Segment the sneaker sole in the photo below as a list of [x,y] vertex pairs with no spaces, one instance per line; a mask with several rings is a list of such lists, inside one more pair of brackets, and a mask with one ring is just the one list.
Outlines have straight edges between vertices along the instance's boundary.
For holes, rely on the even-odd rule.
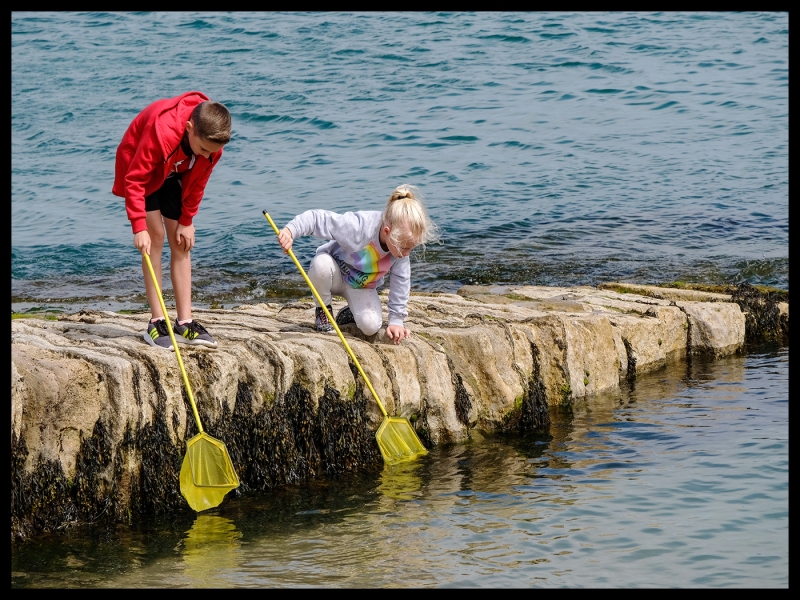
[[178,343],[189,345],[199,345],[211,348],[218,348],[218,342],[209,342],[205,340],[189,340],[181,336],[176,335],[176,339]]
[[150,345],[154,347],[159,349],[173,351],[174,349],[171,343],[168,347],[165,347],[157,344],[146,331],[143,335],[143,339]]

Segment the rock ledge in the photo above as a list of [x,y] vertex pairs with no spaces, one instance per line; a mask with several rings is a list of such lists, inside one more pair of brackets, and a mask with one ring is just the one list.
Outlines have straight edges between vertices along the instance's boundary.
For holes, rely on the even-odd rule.
[[[618,388],[625,379],[696,353],[721,356],[741,350],[745,340],[745,313],[726,295],[642,287],[642,295],[590,287],[466,287],[457,294],[411,294],[407,324],[415,335],[398,346],[388,343],[382,331],[368,340],[350,324],[343,331],[389,414],[408,417],[427,446],[465,440],[473,430],[492,431],[526,430],[546,432],[549,425],[548,406]],[[19,319],[12,321],[11,405],[12,540],[82,522],[129,522],[137,515],[189,510],[179,493],[178,477],[186,440],[197,432],[174,354],[148,345],[141,337],[146,316],[86,310],[57,320]],[[358,469],[380,468],[381,460],[374,438],[381,414],[337,336],[313,331],[313,303],[304,301],[287,304],[257,304],[230,310],[196,310],[195,315],[221,342],[218,351],[180,346],[204,429],[226,443],[242,484],[236,494]],[[335,312],[344,304],[334,301]],[[784,310],[788,329],[788,303]]]

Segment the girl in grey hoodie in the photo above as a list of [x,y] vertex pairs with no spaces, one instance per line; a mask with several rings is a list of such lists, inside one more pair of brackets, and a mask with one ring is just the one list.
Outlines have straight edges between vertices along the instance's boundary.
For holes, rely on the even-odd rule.
[[[331,240],[318,248],[310,266],[308,276],[331,313],[331,295],[343,296],[349,305],[340,311],[336,318],[337,324],[342,325],[354,322],[365,335],[370,336],[378,332],[383,322],[381,302],[377,292],[386,274],[390,274],[386,335],[397,345],[412,334],[403,324],[410,292],[410,253],[415,247],[438,239],[438,228],[429,218],[419,191],[414,186],[400,185],[393,191],[383,211],[360,211],[341,214],[321,209],[308,210],[296,216],[279,232],[279,242],[285,253],[291,248],[294,240],[302,236],[311,236]],[[321,306],[316,307],[316,331],[327,332],[334,331]]]

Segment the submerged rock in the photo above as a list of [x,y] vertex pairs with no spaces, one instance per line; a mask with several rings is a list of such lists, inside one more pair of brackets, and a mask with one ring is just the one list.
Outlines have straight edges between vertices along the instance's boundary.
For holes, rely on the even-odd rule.
[[[549,426],[548,406],[618,388],[621,381],[694,353],[725,355],[740,350],[745,340],[745,314],[729,296],[696,292],[689,298],[664,291],[639,295],[589,287],[564,288],[522,287],[465,287],[456,294],[412,294],[407,325],[415,334],[397,347],[380,333],[367,339],[351,324],[342,329],[388,413],[408,418],[427,447],[464,440],[475,430],[489,432],[519,430],[546,433]],[[11,409],[12,540],[82,522],[129,522],[138,515],[189,510],[179,491],[179,474],[186,442],[197,430],[174,353],[150,347],[142,338],[146,316],[84,310],[57,320],[23,319],[12,320]],[[227,497],[321,476],[382,467],[374,434],[383,417],[337,335],[314,332],[313,303],[303,301],[287,304],[257,304],[230,310],[195,310],[195,315],[221,343],[217,350],[180,346],[204,430],[225,442],[242,485]],[[788,303],[779,315],[788,331]]]

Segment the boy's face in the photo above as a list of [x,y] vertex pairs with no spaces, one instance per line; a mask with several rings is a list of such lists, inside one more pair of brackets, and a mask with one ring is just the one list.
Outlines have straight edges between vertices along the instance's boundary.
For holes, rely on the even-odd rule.
[[201,155],[207,158],[212,154],[223,148],[224,144],[219,143],[208,140],[197,135],[193,122],[191,120],[187,122],[186,128],[188,135],[188,140],[192,150],[195,155]]

